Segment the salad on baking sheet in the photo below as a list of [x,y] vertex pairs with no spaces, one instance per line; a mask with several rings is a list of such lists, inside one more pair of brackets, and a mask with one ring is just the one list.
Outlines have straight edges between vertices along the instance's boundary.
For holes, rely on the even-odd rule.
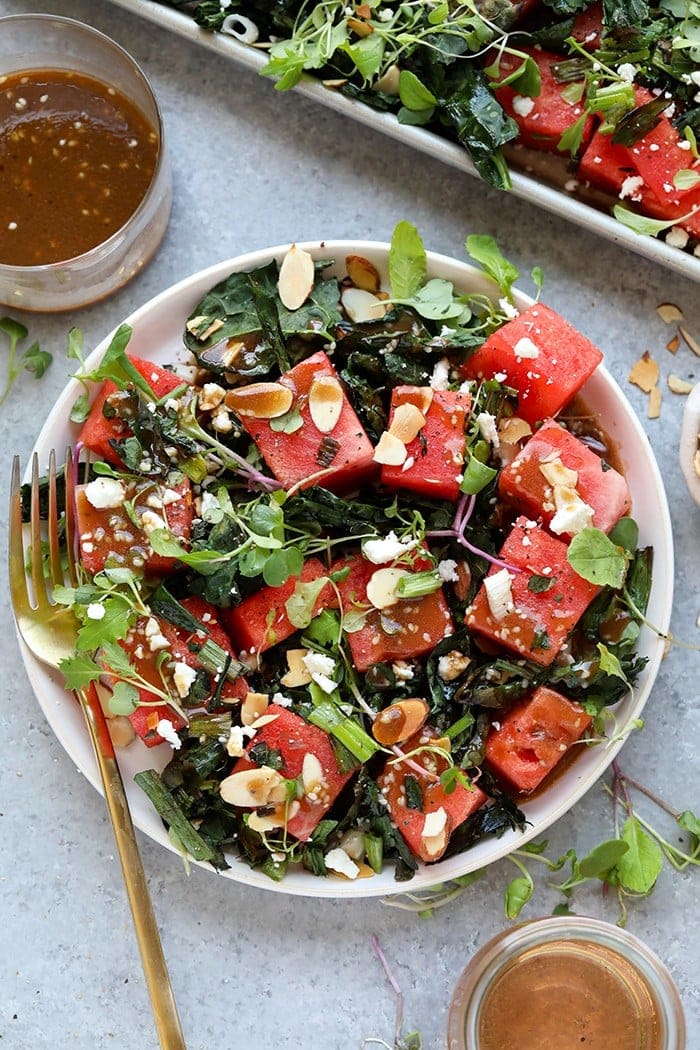
[[165,769],[136,774],[179,848],[223,870],[233,854],[277,880],[296,863],[319,876],[366,877],[393,863],[397,879],[410,879],[417,867],[465,850],[482,837],[525,826],[520,804],[615,723],[609,708],[626,694],[645,662],[634,650],[650,590],[652,550],[638,548],[628,488],[603,425],[576,395],[603,357],[593,344],[541,301],[518,311],[511,291],[518,274],[489,237],[468,237],[467,250],[493,280],[494,295],[461,293],[449,280],[428,277],[423,243],[412,224],[400,222],[391,241],[387,289],[373,263],[357,254],[340,261],[345,277],[328,276],[330,264],[293,245],[282,260],[230,275],[210,290],[189,314],[183,335],[190,362],[161,365],[128,354],[129,328],[119,328],[99,367],[78,377],[101,385],[90,403],[86,393],[73,408],[90,469],[75,492],[83,583],[56,591],[81,622],[76,653],[61,665],[69,689],[100,680],[115,736],[173,749]]

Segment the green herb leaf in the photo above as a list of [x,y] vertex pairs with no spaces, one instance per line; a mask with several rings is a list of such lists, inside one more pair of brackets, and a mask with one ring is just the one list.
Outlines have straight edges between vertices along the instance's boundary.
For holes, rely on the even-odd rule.
[[419,79],[415,74],[408,70],[401,70],[399,77],[399,95],[402,103],[408,110],[426,110],[435,106],[438,100]]
[[269,420],[270,428],[273,432],[291,434],[300,429],[303,425],[303,419],[297,406],[295,406],[283,415]]
[[577,873],[582,879],[595,878],[605,881],[610,872],[615,869],[623,855],[628,852],[629,844],[618,839],[611,839],[603,842],[594,847],[576,866]]
[[65,680],[66,689],[75,690],[82,689],[90,683],[98,680],[104,672],[102,668],[96,664],[92,658],[86,655],[75,655],[60,661],[59,669]]
[[325,585],[329,583],[329,577],[323,576],[308,582],[300,580],[296,583],[294,592],[286,602],[285,607],[288,617],[293,626],[300,629],[304,629],[310,624],[314,614],[314,609],[318,598]]
[[506,298],[511,298],[512,286],[519,276],[519,272],[502,254],[494,238],[488,235],[469,235],[466,241],[466,248],[470,257],[479,263],[485,271],[498,285],[500,291]]
[[622,205],[614,205],[613,212],[616,219],[637,234],[653,236],[683,222],[695,214],[692,210],[682,216],[669,220],[663,220],[651,219],[646,216],[632,211]]
[[415,226],[406,221],[399,221],[393,232],[389,256],[389,273],[392,297],[396,299],[411,299],[424,284],[427,270],[427,261],[423,242]]
[[128,599],[114,595],[101,601],[104,612],[102,619],[96,620],[86,618],[77,635],[76,647],[79,652],[87,652],[94,651],[108,642],[114,642],[125,637],[134,618],[134,610]]
[[625,551],[613,543],[605,533],[595,528],[585,528],[572,539],[567,551],[567,561],[577,574],[588,581],[599,586],[609,586],[619,589],[624,582],[628,561]]
[[694,836],[700,840],[700,819],[691,810],[685,810],[680,813],[677,818],[677,822],[679,826],[690,832]]
[[528,580],[527,589],[533,593],[544,593],[551,589],[556,583],[557,577],[532,574]]
[[532,897],[534,889],[534,884],[532,879],[528,877],[520,876],[513,879],[506,888],[504,905],[506,918],[513,920],[518,918],[523,907]]
[[631,554],[636,550],[639,536],[639,530],[636,521],[629,516],[620,518],[608,535],[611,541],[616,545],[621,547]]
[[470,453],[460,486],[460,492],[472,495],[481,492],[487,485],[491,483],[498,473],[497,470],[480,461],[475,455]]
[[663,855],[660,847],[654,839],[644,831],[637,819],[631,816],[625,822],[622,832],[622,840],[628,847],[617,863],[617,871],[621,885],[633,892],[645,895],[652,891],[663,865]]
[[116,682],[108,702],[109,711],[114,715],[128,716],[138,707],[139,701],[139,690],[134,686],[125,682]]
[[700,174],[697,170],[683,169],[675,173],[673,177],[673,185],[680,190],[690,189],[696,186],[700,183]]
[[628,685],[630,684],[617,656],[608,649],[604,644],[599,642],[597,646],[600,656],[600,669],[605,673],[621,679]]

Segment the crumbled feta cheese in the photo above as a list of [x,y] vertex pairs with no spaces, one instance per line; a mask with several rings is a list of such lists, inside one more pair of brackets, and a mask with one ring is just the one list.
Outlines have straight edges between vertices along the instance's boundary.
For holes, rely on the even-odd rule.
[[523,337],[514,345],[514,353],[517,359],[536,359],[539,355],[540,351],[536,344],[528,337]]
[[140,516],[140,523],[143,530],[148,534],[157,529],[163,529],[167,528],[167,524],[163,518],[152,510],[148,509],[142,512]]
[[98,602],[94,602],[89,604],[86,609],[86,615],[88,619],[98,621],[103,619],[105,615],[105,606]]
[[241,757],[245,752],[245,737],[251,738],[255,736],[256,730],[251,727],[232,725],[229,733],[229,737],[226,743],[226,750],[230,757]]
[[619,198],[624,199],[628,197],[633,200],[639,200],[641,197],[641,189],[645,183],[641,176],[629,176],[624,179],[619,192]]
[[439,562],[437,569],[440,579],[446,582],[456,582],[460,579],[457,573],[457,562],[453,559],[445,559]]
[[197,674],[196,670],[183,662],[177,662],[173,670],[173,680],[180,698],[185,698],[188,694]]
[[498,305],[501,312],[509,319],[514,319],[519,316],[519,311],[506,297],[498,299]]
[[123,483],[117,479],[106,477],[100,477],[88,483],[84,491],[87,500],[95,509],[114,509],[123,505],[126,495],[126,489]]
[[333,674],[336,666],[336,661],[331,657],[327,655],[313,651],[309,651],[302,657],[302,661],[309,673],[313,675],[314,673],[323,674],[329,676]]
[[457,650],[453,650],[448,653],[440,657],[438,661],[438,674],[443,681],[448,682],[453,681],[463,673],[471,662],[469,657]]
[[526,117],[531,113],[535,106],[535,102],[533,98],[517,95],[512,99],[512,106],[515,113],[519,116]]
[[414,670],[411,664],[403,660],[397,660],[392,665],[392,670],[397,681],[408,681],[414,678]]
[[506,382],[507,378],[507,373],[502,371],[494,374],[494,378],[497,382],[502,383]]
[[165,489],[163,493],[162,500],[163,506],[169,506],[176,502],[180,502],[183,498],[182,494],[172,489]]
[[443,358],[435,363],[430,381],[430,387],[435,390],[447,390],[449,386],[449,362],[447,358]]
[[578,482],[578,473],[565,466],[559,456],[551,461],[540,463],[539,470],[552,487],[552,495],[556,512],[549,525],[550,530],[557,535],[564,534],[575,535],[592,524],[594,513],[593,509],[583,501],[576,487]]
[[182,742],[175,729],[172,723],[169,719],[162,719],[157,723],[156,730],[157,734],[162,737],[164,741],[169,742],[174,750],[178,750],[182,747]]
[[367,540],[362,544],[362,551],[364,558],[374,564],[381,565],[395,560],[414,548],[418,542],[414,539],[401,541],[392,530],[385,539]]
[[292,704],[292,699],[288,697],[280,692],[276,692],[272,697],[272,703],[285,708],[289,708]]
[[480,432],[485,441],[490,443],[494,451],[498,451],[500,445],[500,441],[497,429],[495,416],[487,412],[481,412],[476,417],[476,421]]
[[671,246],[682,249],[687,246],[689,238],[688,233],[680,227],[674,225],[668,232],[665,237],[665,243]]
[[154,617],[149,617],[144,629],[145,636],[148,641],[150,651],[155,652],[168,647],[168,642],[161,632],[158,622]]
[[494,574],[486,577],[484,583],[488,605],[495,620],[499,621],[515,609],[512,593],[512,575],[504,568]]
[[328,852],[325,857],[325,865],[327,869],[343,875],[347,878],[353,880],[357,878],[360,870],[358,866],[342,848],[336,847]]
[[579,498],[576,500],[565,503],[559,508],[550,523],[549,530],[557,535],[564,533],[574,535],[591,526],[593,517],[593,509]]
[[617,68],[618,75],[627,83],[631,84],[633,83],[638,72],[637,67],[631,63],[622,63]]

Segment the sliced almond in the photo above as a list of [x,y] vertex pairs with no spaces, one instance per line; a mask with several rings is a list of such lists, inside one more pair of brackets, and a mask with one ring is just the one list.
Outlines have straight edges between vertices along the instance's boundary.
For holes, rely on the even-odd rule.
[[665,302],[658,305],[656,309],[659,316],[666,324],[670,324],[683,321],[684,315],[678,306],[672,303]]
[[355,287],[369,292],[374,294],[380,290],[381,284],[380,274],[375,266],[363,256],[355,255],[350,255],[346,257],[346,265],[348,276]]
[[532,435],[532,429],[529,423],[520,417],[514,416],[503,419],[498,426],[498,431],[499,439],[507,444],[517,444],[524,438]]
[[343,291],[341,297],[341,303],[350,320],[355,323],[378,321],[382,319],[386,313],[388,308],[378,297],[371,292],[358,287],[350,287]]
[[668,375],[667,383],[668,387],[673,393],[682,395],[689,394],[693,388],[693,384],[679,377],[673,373]]
[[223,800],[229,804],[245,808],[256,808],[264,806],[273,801],[283,801],[272,797],[280,787],[285,792],[284,781],[279,772],[266,765],[234,772],[220,783],[220,794]]
[[374,608],[381,609],[390,607],[397,603],[399,599],[396,589],[399,580],[411,575],[407,570],[391,567],[376,570],[369,579],[366,589],[367,599]]
[[129,745],[134,739],[136,734],[133,726],[130,720],[127,716],[119,715],[107,718],[107,725],[112,744],[117,748],[123,748]]
[[296,310],[304,303],[313,289],[315,276],[314,262],[310,254],[293,244],[284,258],[280,268],[277,287],[279,296],[284,306],[290,310]]
[[313,380],[309,390],[309,409],[312,421],[318,430],[322,433],[327,434],[332,432],[339,420],[344,402],[344,394],[340,382],[334,375],[322,375]]
[[248,817],[248,825],[254,832],[265,833],[283,827],[298,813],[300,806],[299,801],[293,800],[290,804],[280,803],[262,813],[255,811]]
[[241,704],[241,721],[244,726],[251,726],[266,713],[269,702],[269,698],[267,694],[257,692],[249,691]]
[[352,30],[357,36],[363,38],[368,36],[375,31],[372,26],[368,23],[352,17],[348,17],[347,22],[348,28]]
[[637,386],[648,394],[657,384],[659,377],[659,368],[657,364],[646,350],[641,358],[634,364],[628,378],[629,382]]
[[413,698],[397,702],[379,712],[372,725],[372,733],[376,741],[385,746],[389,746],[403,742],[413,736],[426,722],[429,712],[429,706],[425,700],[417,698]]
[[395,409],[389,429],[389,433],[406,445],[416,438],[421,429],[425,426],[426,419],[422,412],[412,403],[408,402],[400,405]]
[[382,465],[399,466],[403,464],[407,457],[407,452],[405,444],[392,434],[385,430],[380,437],[380,440],[375,448],[373,457],[374,461]]
[[308,685],[312,680],[311,675],[304,663],[304,658],[308,653],[309,649],[302,648],[298,649],[291,649],[287,651],[286,656],[288,667],[288,672],[279,680],[284,687],[292,688]]
[[695,453],[693,460],[693,466],[696,476],[700,479],[700,450]]
[[399,95],[400,67],[396,64],[392,64],[385,72],[372,86],[372,90],[390,95]]
[[649,419],[654,419],[659,418],[661,410],[661,400],[662,402],[661,390],[655,386],[649,392],[649,398],[647,414]]
[[293,395],[289,387],[279,383],[267,382],[260,382],[230,390],[226,393],[225,400],[226,407],[232,410],[242,417],[265,419],[276,418],[285,414],[292,407]]
[[317,801],[322,801],[322,796],[327,794],[327,784],[321,764],[316,755],[308,751],[304,757],[302,767],[301,777],[305,795],[312,796]]
[[680,343],[679,337],[675,334],[669,341],[666,345],[666,349],[670,352],[674,354],[676,353],[679,347]]
[[372,15],[372,10],[370,4],[366,3],[360,3],[355,6],[355,14],[359,17],[365,19],[370,19]]
[[444,827],[434,835],[422,836],[420,843],[420,855],[422,859],[428,862],[432,862],[438,860],[446,850],[448,843],[450,830],[447,822]]
[[696,356],[700,357],[700,344],[688,331],[684,326],[680,325],[678,331],[686,344]]

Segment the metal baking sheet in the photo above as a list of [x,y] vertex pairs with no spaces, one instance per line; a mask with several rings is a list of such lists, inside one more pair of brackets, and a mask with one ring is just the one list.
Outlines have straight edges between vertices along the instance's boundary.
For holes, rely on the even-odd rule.
[[[669,246],[656,238],[638,235],[604,212],[520,172],[512,171],[512,194],[545,209],[690,279],[700,282],[700,257]],[[477,178],[474,166],[463,148],[425,129],[400,124],[393,114],[377,112],[366,105],[352,100],[310,78],[303,81],[293,89],[311,99]],[[152,0],[110,0],[116,5],[137,14],[194,42],[257,72],[267,63],[266,54],[229,36],[213,33],[200,29],[189,15]]]

